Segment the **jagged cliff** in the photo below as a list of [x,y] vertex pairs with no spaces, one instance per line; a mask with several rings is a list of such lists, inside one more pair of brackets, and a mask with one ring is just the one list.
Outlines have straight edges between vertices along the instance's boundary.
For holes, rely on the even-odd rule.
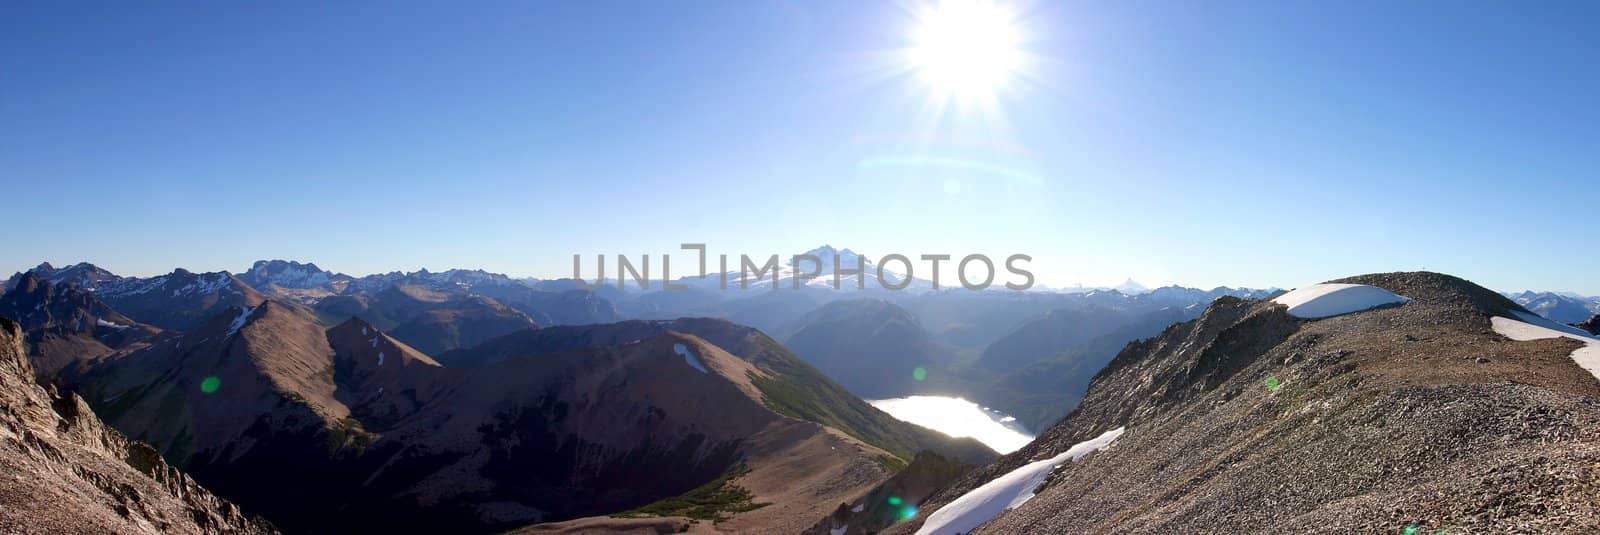
[[168,465],[156,450],[105,426],[82,399],[74,394],[61,395],[38,385],[17,323],[0,317],[0,468],[0,533],[274,533],[272,525],[242,513],[238,507],[211,494],[179,470]]

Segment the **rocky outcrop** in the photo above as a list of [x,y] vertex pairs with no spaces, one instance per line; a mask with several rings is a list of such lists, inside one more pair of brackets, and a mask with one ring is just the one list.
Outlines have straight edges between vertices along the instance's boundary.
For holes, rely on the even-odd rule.
[[35,384],[31,361],[25,353],[19,325],[0,317],[0,467],[0,533],[273,533],[272,525],[242,513],[238,507],[213,495],[179,470],[167,464],[156,450],[105,426],[84,401],[74,394],[60,395]]
[[842,504],[827,518],[805,531],[806,535],[820,535],[838,533],[876,533],[915,514],[917,504],[975,468],[971,465],[948,459],[931,452],[920,452],[910,464],[880,486],[851,502]]
[[1600,314],[1597,314],[1584,321],[1573,325],[1592,334],[1600,335]]

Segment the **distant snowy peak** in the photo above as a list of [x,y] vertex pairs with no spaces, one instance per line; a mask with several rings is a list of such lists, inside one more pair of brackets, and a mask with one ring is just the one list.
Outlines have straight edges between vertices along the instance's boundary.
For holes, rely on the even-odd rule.
[[1563,323],[1575,323],[1583,321],[1590,316],[1600,312],[1600,297],[1586,297],[1568,292],[1544,292],[1524,291],[1520,293],[1502,293],[1507,297],[1527,309],[1546,318]]
[[1281,290],[1273,288],[1266,289],[1236,288],[1221,286],[1208,291],[1203,289],[1171,285],[1154,289],[1140,296],[1145,299],[1168,301],[1172,301],[1176,303],[1207,303],[1219,297],[1229,296],[1247,299],[1260,299],[1268,297]]
[[474,286],[487,284],[494,285],[503,285],[522,284],[506,275],[488,272],[480,269],[469,270],[463,269],[452,269],[438,273],[429,273],[425,268],[412,276],[424,276],[432,282],[442,284],[451,284],[459,286]]
[[326,287],[336,279],[348,277],[323,270],[313,263],[305,263],[281,260],[261,260],[254,263],[251,268],[239,276],[239,279],[259,290],[264,290],[270,285],[286,288],[304,289]]
[[[848,248],[841,250],[836,249],[830,245],[824,245],[796,256],[809,256],[817,258],[822,266],[822,273],[832,273],[835,259],[837,257],[841,269],[852,270],[859,265],[871,269],[876,267],[870,258],[866,258]],[[793,267],[795,258],[784,259],[784,264]],[[809,271],[811,267],[807,258],[807,263],[804,267]]]
[[322,269],[315,264],[281,260],[260,260],[238,278],[254,288],[265,291],[271,286],[292,289],[329,289],[336,293],[361,292],[377,292],[394,285],[416,285],[445,290],[462,289],[470,291],[474,288],[484,286],[527,285],[522,281],[508,276],[479,269],[452,269],[436,272],[423,268],[413,272],[396,271],[355,277]]
[[[104,269],[87,262],[83,262],[62,268],[56,268],[47,261],[28,271],[55,285],[71,285],[87,290],[94,290],[102,284],[116,281],[123,278]],[[18,272],[12,276],[5,286],[8,288],[13,287],[25,272]]]
[[127,278],[103,285],[95,292],[102,297],[124,298],[152,294],[158,294],[173,298],[206,296],[222,292],[238,293],[239,289],[232,284],[238,279],[225,271],[196,274],[179,267],[170,274],[147,278]]
[[1070,294],[1094,295],[1115,292],[1124,296],[1163,300],[1194,301],[1209,301],[1225,295],[1248,299],[1259,299],[1269,297],[1281,290],[1277,288],[1255,288],[1219,286],[1210,290],[1183,286],[1174,284],[1150,289],[1135,281],[1129,279],[1116,287],[1090,287],[1079,284],[1072,286],[1060,287],[1034,286],[1036,291]]
[[[736,255],[728,255],[725,266],[716,258],[708,258],[707,267],[708,272],[704,278],[694,275],[676,277],[674,282],[695,288],[710,290],[729,289],[771,290],[775,277],[779,289],[792,289],[797,287],[832,288],[834,284],[835,265],[837,261],[839,277],[839,289],[850,290],[857,289],[857,270],[861,271],[860,282],[865,289],[881,289],[878,279],[878,266],[871,257],[848,249],[837,249],[830,245],[823,246],[795,255],[777,255],[777,264],[758,275],[757,271],[767,268],[772,257],[751,256],[752,269],[743,271],[743,258]],[[892,286],[907,280],[903,274],[888,268],[882,270],[884,282]],[[914,272],[905,290],[931,290],[931,281],[918,278]],[[927,270],[928,266],[917,258],[910,258],[914,271]],[[947,276],[941,273],[942,286],[955,284],[953,275]],[[674,262],[674,276],[681,271]],[[692,260],[687,271],[694,273]],[[724,267],[726,272],[717,273]]]
[[530,286],[526,282],[501,274],[478,269],[453,269],[437,272],[423,268],[413,272],[396,271],[387,273],[369,275],[352,280],[351,285],[355,291],[373,292],[380,291],[394,285],[418,285],[443,290],[465,290],[470,292],[482,287],[515,286]]
[[1129,296],[1138,295],[1150,292],[1149,289],[1130,278],[1113,288],[1119,292]]

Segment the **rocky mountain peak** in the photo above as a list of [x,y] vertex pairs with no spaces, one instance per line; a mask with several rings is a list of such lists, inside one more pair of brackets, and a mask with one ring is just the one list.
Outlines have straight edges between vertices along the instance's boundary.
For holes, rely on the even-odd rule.
[[38,271],[29,271],[21,275],[14,287],[19,290],[30,293],[37,291],[41,285],[47,284],[45,280]]
[[241,281],[259,290],[266,291],[275,287],[300,290],[311,289],[337,290],[330,284],[336,281],[350,281],[351,277],[325,271],[313,263],[281,260],[273,260],[258,260],[247,270],[238,276]]

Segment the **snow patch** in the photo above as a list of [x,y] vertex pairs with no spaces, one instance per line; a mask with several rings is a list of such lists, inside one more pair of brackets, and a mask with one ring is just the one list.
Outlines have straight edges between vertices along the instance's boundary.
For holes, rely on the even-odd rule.
[[831,535],[845,535],[848,529],[848,526],[842,526],[837,528],[831,528],[829,531]]
[[383,365],[385,359],[385,355],[383,352],[379,352],[379,353],[377,357],[377,365],[379,366]]
[[98,326],[121,330],[129,328],[130,326],[107,321],[103,319],[98,319],[97,317],[96,323]]
[[702,364],[697,356],[686,346],[681,343],[674,343],[674,350],[675,353],[683,356],[686,363],[692,367],[703,373],[709,373],[708,369]]
[[227,336],[232,336],[241,328],[245,325],[246,321],[253,312],[256,307],[247,307],[242,309],[239,315],[231,322],[227,332]]
[[1375,286],[1355,284],[1342,284],[1324,283],[1296,289],[1273,299],[1274,303],[1286,305],[1291,316],[1306,319],[1318,319],[1368,310],[1387,305],[1408,303],[1409,299]]
[[363,327],[362,330],[362,334],[363,336],[367,336],[368,334],[368,329],[365,327]]
[[1491,318],[1491,326],[1495,332],[1517,341],[1524,341],[1562,337],[1583,341],[1585,345],[1573,351],[1570,356],[1577,364],[1600,380],[1600,338],[1596,338],[1581,330],[1549,320],[1543,317],[1514,310],[1512,314],[1518,318],[1495,317]]
[[865,507],[864,503],[860,503],[851,508],[851,512],[855,513],[859,513],[863,511]]
[[1563,324],[1536,314],[1529,313],[1518,311],[1511,311],[1518,321],[1551,330],[1557,331],[1563,335],[1567,335],[1574,336],[1586,341],[1594,340],[1597,338],[1585,331],[1569,325]]
[[917,535],[951,534],[956,535],[969,532],[1007,510],[1013,509],[1022,505],[1033,498],[1036,489],[1055,468],[1066,462],[1075,462],[1087,454],[1105,448],[1124,433],[1125,428],[1119,427],[1087,441],[1076,444],[1055,457],[1030,463],[997,478],[965,494],[931,514],[921,528],[917,531]]

